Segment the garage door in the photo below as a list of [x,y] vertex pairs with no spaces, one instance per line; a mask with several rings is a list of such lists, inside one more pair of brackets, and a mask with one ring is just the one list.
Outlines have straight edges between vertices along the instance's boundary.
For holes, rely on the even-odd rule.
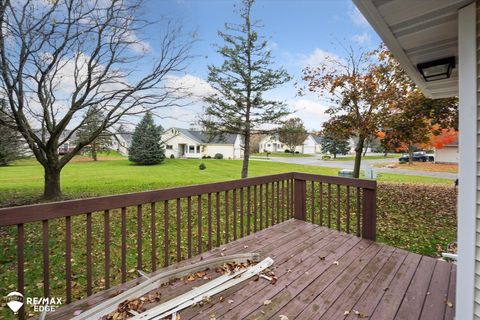
[[304,146],[303,149],[305,154],[314,154],[315,152],[315,147],[313,146]]

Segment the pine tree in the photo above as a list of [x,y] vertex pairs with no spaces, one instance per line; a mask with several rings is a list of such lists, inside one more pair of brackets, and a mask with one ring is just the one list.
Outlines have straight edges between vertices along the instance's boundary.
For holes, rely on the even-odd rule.
[[10,121],[5,108],[3,101],[1,101],[0,110],[0,166],[5,166],[15,160],[19,159],[24,156],[26,147],[24,145],[21,140],[21,137],[19,133],[14,127],[14,122]]
[[83,141],[88,141],[92,135],[93,137],[96,131],[100,130],[100,132],[96,138],[82,149],[84,150],[82,151],[90,153],[91,157],[94,161],[98,160],[97,156],[98,152],[105,151],[110,151],[112,143],[112,136],[109,132],[105,131],[101,131],[101,129],[104,117],[105,117],[102,111],[95,107],[91,107],[84,116],[83,123],[77,132],[77,143],[81,143]]
[[265,125],[280,124],[283,117],[289,114],[288,110],[283,102],[265,99],[263,94],[291,80],[289,74],[282,68],[276,70],[272,68],[272,59],[271,52],[265,39],[257,33],[259,22],[251,20],[251,11],[255,0],[243,0],[241,8],[239,12],[242,22],[241,24],[225,24],[226,32],[218,32],[225,45],[217,50],[224,60],[222,66],[209,66],[208,82],[216,92],[205,99],[207,105],[202,125],[212,134],[220,135],[228,133],[239,134],[244,138],[244,156],[241,176],[245,179],[248,175],[248,164],[250,153],[250,139],[252,134],[260,132]]
[[346,154],[349,150],[349,142],[347,138],[336,136],[332,134],[326,134],[322,136],[321,143],[322,152],[330,153],[331,154],[336,158],[337,154]]
[[129,160],[141,165],[152,165],[161,163],[165,158],[165,151],[163,143],[161,141],[161,134],[163,130],[161,126],[156,126],[153,119],[152,115],[149,111],[136,127],[132,137],[132,141],[129,150]]

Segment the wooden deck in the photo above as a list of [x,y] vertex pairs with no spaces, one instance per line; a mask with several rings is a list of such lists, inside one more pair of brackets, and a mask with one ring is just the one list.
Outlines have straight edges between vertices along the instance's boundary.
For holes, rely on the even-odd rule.
[[[423,256],[336,231],[297,220],[289,220],[182,262],[178,265],[185,265],[210,257],[245,252],[259,252],[262,257],[274,258],[273,270],[278,280],[274,285],[262,278],[245,282],[213,297],[210,302],[202,306],[195,306],[180,312],[181,319],[281,319],[280,314],[292,319],[356,319],[360,318],[377,319],[453,319],[455,310],[455,265],[429,257]],[[135,281],[107,290],[81,301],[73,303],[48,316],[48,319],[69,319],[75,310],[84,310],[139,282]],[[177,281],[158,290],[161,294],[161,303],[207,281],[202,279],[191,281]],[[209,273],[212,277],[219,276],[211,269]]]

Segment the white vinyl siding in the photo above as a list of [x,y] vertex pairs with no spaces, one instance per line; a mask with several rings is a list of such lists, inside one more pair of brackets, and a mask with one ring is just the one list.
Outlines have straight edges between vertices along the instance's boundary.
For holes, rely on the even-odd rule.
[[477,12],[476,31],[477,37],[476,50],[477,68],[477,148],[476,152],[477,162],[477,186],[476,209],[476,248],[475,257],[476,255],[475,264],[475,290],[474,309],[475,319],[480,319],[480,204],[478,200],[480,199],[479,181],[480,175],[480,133],[478,130],[480,127],[480,85],[479,87],[480,81],[480,40],[480,6],[477,1]]

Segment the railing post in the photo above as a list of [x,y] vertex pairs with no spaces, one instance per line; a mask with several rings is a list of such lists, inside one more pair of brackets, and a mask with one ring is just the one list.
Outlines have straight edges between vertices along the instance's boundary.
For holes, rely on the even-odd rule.
[[376,188],[370,189],[364,188],[363,191],[362,229],[362,237],[368,239],[375,241],[376,239]]
[[305,180],[295,179],[294,182],[294,218],[300,220],[306,221],[306,182]]

